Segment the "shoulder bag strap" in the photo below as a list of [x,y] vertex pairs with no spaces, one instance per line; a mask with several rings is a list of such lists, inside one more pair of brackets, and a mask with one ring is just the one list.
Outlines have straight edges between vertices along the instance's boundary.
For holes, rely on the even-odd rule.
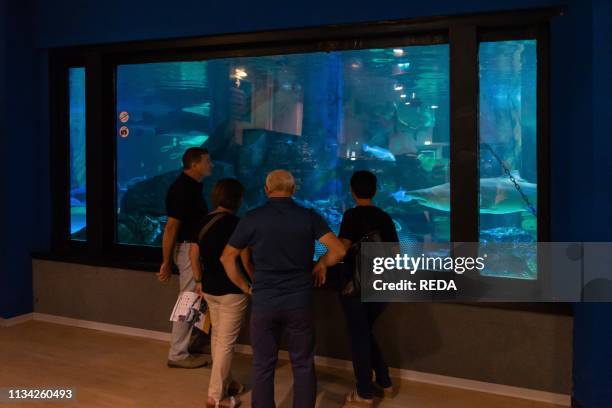
[[198,235],[198,242],[200,242],[202,238],[210,229],[215,223],[226,215],[226,213],[225,212],[221,212],[211,219],[200,231]]

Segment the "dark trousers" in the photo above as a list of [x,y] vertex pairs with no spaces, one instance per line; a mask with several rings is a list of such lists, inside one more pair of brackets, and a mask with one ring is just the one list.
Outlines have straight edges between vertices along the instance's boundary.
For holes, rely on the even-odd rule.
[[391,386],[391,381],[388,368],[373,333],[373,327],[376,320],[386,307],[387,303],[362,303],[359,297],[340,296],[347,324],[351,345],[353,367],[357,385],[357,391],[360,397],[369,399],[373,397],[372,372],[374,370],[376,383],[385,388]]
[[285,332],[294,380],[293,389],[293,408],[311,408],[315,406],[316,394],[316,380],[314,362],[314,324],[312,307],[288,310],[261,310],[253,309],[251,315],[251,339],[253,351],[252,392],[252,408],[275,408],[274,395],[274,374],[278,356],[278,349],[281,336]]

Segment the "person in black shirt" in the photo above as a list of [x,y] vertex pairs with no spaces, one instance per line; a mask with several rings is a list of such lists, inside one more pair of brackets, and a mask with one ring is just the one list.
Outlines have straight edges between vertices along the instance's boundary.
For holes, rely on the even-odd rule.
[[[223,250],[239,222],[239,218],[234,213],[240,208],[244,188],[236,179],[222,179],[215,184],[211,196],[215,210],[203,218],[196,226],[190,238],[190,258],[196,284],[195,291],[203,295],[208,305],[213,330],[211,335],[212,367],[208,391],[208,406],[232,407],[241,404],[235,395],[245,388],[231,379],[231,364],[234,346],[240,332],[242,322],[248,303],[247,295],[228,278],[220,259]],[[250,275],[249,249],[247,248],[241,252],[242,263]]]
[[[390,397],[392,393],[392,385],[387,365],[379,348],[373,332],[373,327],[376,320],[386,307],[386,303],[376,303],[372,302],[362,303],[359,296],[341,296],[340,297],[347,323],[351,344],[353,366],[357,384],[356,389],[346,394],[344,407],[360,407],[373,405],[373,398],[372,371],[374,371],[376,384],[383,389],[384,396]],[[368,171],[356,171],[353,175],[350,182],[352,195],[357,206],[345,212],[340,226],[339,237],[347,249],[366,235],[374,231],[378,231],[383,242],[399,242],[394,223],[390,216],[379,208],[373,205],[372,200],[376,192],[377,184],[376,176]]]
[[[180,291],[195,291],[195,282],[189,258],[189,246],[188,242],[189,234],[194,224],[207,214],[208,209],[202,193],[202,179],[211,174],[213,166],[207,150],[202,148],[190,148],[185,151],[182,159],[183,171],[169,189],[166,198],[167,222],[164,231],[162,243],[163,262],[157,275],[159,280],[163,282],[169,281],[172,271],[173,262],[177,265],[179,272],[179,284]],[[188,351],[191,331],[191,326],[184,322],[173,322],[170,350],[168,356],[168,366],[176,368],[196,368],[207,364],[207,360],[202,356],[190,355]]]

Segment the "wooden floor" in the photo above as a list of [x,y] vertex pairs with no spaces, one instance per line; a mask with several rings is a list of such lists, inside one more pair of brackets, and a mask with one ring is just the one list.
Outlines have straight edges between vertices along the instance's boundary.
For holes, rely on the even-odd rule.
[[[0,328],[0,388],[13,387],[70,387],[76,389],[77,401],[70,403],[17,403],[16,407],[136,407],[204,407],[210,369],[170,369],[166,367],[167,344],[163,342],[35,321],[30,321],[6,328]],[[412,382],[394,380],[400,391],[396,398],[379,402],[378,407],[442,408],[485,407],[506,408],[548,408],[557,406],[476,392]],[[318,407],[340,407],[345,392],[352,386],[352,372],[325,368],[318,368]],[[287,361],[280,361],[276,376],[276,401],[279,408],[291,408],[291,369]],[[250,356],[236,355],[234,375],[240,381],[249,384]],[[248,392],[242,398],[244,407],[250,406],[250,396]],[[0,402],[0,408],[12,405]]]

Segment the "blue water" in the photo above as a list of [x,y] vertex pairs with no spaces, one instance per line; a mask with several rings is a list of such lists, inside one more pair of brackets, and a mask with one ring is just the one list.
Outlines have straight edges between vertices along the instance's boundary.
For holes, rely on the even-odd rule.
[[81,67],[69,68],[69,110],[70,132],[70,189],[71,193],[70,208],[70,233],[72,239],[82,240],[86,239],[86,164],[85,160],[86,154],[86,120],[85,97],[85,68]]
[[535,40],[486,42],[480,44],[479,58],[480,66],[480,130],[479,135],[481,144],[480,171],[481,208],[480,213],[480,234],[482,242],[516,243],[518,248],[514,251],[517,258],[524,260],[524,265],[483,269],[484,275],[533,279],[537,277],[537,254],[534,245],[520,245],[526,243],[535,242],[537,238],[537,94],[537,45]]

